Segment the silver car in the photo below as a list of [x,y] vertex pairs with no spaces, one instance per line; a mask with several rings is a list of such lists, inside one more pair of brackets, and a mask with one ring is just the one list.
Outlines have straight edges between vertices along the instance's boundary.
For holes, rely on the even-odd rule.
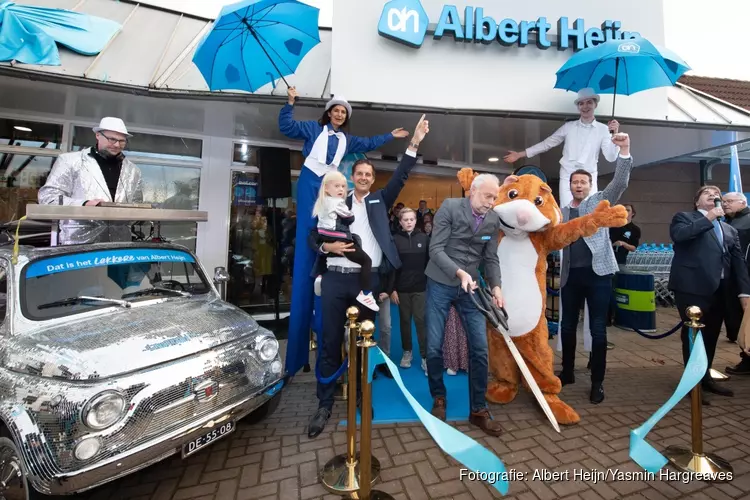
[[239,420],[253,412],[257,418],[274,412],[288,378],[283,370],[278,341],[271,332],[259,326],[247,313],[223,301],[194,254],[181,246],[159,243],[105,243],[90,245],[43,248],[0,246],[0,498],[36,498],[38,494],[63,495],[91,489],[178,453],[186,458],[234,431]]

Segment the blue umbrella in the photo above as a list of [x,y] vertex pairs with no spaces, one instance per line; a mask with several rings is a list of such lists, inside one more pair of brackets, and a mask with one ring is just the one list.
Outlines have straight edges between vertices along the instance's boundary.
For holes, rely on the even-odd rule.
[[211,31],[196,50],[193,60],[211,90],[243,90],[251,92],[279,78],[289,85],[284,77],[295,72],[300,62],[313,47],[320,43],[318,24],[319,9],[294,0],[253,0],[230,5],[222,9]]
[[591,88],[596,92],[602,94],[614,94],[613,105],[613,114],[617,94],[628,95],[654,88],[674,85],[685,72],[691,69],[686,62],[670,50],[656,46],[644,38],[625,40],[611,40],[583,50],[574,55],[558,70],[555,88],[576,92],[584,88]]
[[15,4],[15,2],[0,0],[0,61],[16,61],[27,64],[50,65],[61,65],[57,43],[83,55],[92,56],[98,54],[121,28],[119,23],[106,19],[68,10]]

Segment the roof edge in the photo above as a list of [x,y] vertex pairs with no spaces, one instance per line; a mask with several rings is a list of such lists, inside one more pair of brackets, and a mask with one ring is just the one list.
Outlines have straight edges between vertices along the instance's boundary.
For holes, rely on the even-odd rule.
[[746,109],[742,107],[726,101],[715,96],[685,84],[678,81],[676,84],[679,88],[685,88],[701,96],[714,101],[717,103],[721,104],[747,116],[750,116],[750,110]]
[[[43,73],[14,66],[0,65],[0,76],[51,83],[55,83],[141,96],[159,98],[193,100],[252,103],[284,105],[287,96],[264,95],[245,93],[216,92],[202,91],[164,90],[125,84],[86,79],[79,77],[59,74]],[[350,104],[356,109],[382,111],[395,111],[413,113],[449,114],[463,116],[480,116],[506,118],[519,118],[549,120],[563,120],[574,119],[577,115],[555,112],[551,113],[520,111],[449,108],[351,101]],[[621,123],[634,125],[693,129],[750,131],[750,126],[725,125],[702,123],[626,118]],[[298,99],[296,105],[306,107],[323,107],[329,98],[306,97]]]

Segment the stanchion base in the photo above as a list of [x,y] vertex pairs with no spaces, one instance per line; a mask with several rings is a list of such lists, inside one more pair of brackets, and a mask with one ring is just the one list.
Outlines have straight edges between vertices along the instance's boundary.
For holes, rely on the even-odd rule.
[[[371,490],[369,497],[369,500],[393,500],[394,497],[387,493],[377,490]],[[350,496],[351,499],[360,499],[363,497],[359,496],[359,491]]]
[[[350,494],[359,491],[360,487],[359,483],[360,473],[360,455],[358,452],[355,457],[355,461],[353,465],[347,464],[347,455],[343,454],[336,456],[329,461],[320,472],[320,479],[323,486],[326,490],[334,494],[343,495]],[[373,455],[371,466],[371,484],[374,484],[379,478],[381,465],[378,460]]]
[[713,368],[709,370],[709,371],[711,378],[716,381],[724,381],[730,379],[730,376],[727,375]]
[[340,383],[342,384],[337,384],[334,395],[334,400],[341,401],[348,401],[348,383]]
[[[710,481],[715,482],[726,482],[733,472],[733,468],[729,462],[713,453],[698,455],[688,449],[675,446],[670,446],[665,450],[665,455],[673,466],[682,471],[697,473],[704,475],[712,474],[717,478]],[[722,478],[716,474],[721,472],[726,479]],[[707,477],[703,480],[709,480]]]

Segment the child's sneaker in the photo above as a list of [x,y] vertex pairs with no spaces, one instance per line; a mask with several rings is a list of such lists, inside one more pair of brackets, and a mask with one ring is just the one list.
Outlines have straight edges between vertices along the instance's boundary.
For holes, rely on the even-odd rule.
[[457,375],[457,372],[449,368],[448,370],[447,368],[447,374],[451,376],[453,376]]
[[314,285],[314,292],[316,296],[321,296],[321,290],[322,276],[318,275],[315,280]]
[[372,294],[372,293],[365,294],[362,292],[360,292],[357,298],[357,301],[364,305],[375,312],[379,311],[379,308]]
[[413,357],[411,351],[404,351],[402,357],[400,364],[400,367],[405,368],[410,368],[411,366],[411,362]]

